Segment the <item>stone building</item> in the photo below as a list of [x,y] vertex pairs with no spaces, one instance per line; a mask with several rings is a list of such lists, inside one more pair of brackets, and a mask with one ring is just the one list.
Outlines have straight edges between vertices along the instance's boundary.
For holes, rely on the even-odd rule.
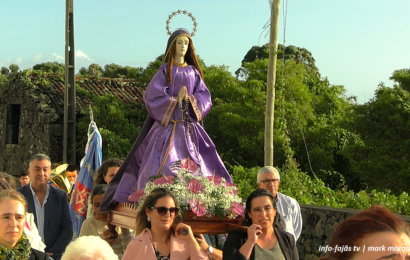
[[[16,176],[22,171],[28,169],[28,162],[32,155],[42,153],[49,155],[54,162],[61,162],[63,157],[64,87],[64,76],[57,75],[40,76],[34,74],[26,76],[19,75],[3,89],[0,92],[0,171],[4,171]],[[99,96],[109,94],[115,95],[124,103],[143,102],[143,89],[139,88],[135,81],[118,79],[102,79],[78,77],[76,81],[77,91],[76,101],[77,121],[83,110],[92,102],[87,93]]]

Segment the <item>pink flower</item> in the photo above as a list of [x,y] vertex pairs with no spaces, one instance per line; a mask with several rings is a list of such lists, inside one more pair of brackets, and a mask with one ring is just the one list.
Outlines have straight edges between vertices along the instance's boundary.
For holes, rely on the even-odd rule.
[[140,200],[140,198],[144,196],[145,194],[144,195],[144,190],[138,190],[134,192],[128,197],[128,200],[131,202],[136,202]]
[[172,184],[174,183],[173,178],[174,180],[175,176],[170,175],[172,176],[164,176],[154,180],[153,182],[158,185],[161,184]]
[[196,199],[194,198],[190,200],[190,205],[192,212],[196,214],[198,217],[203,216],[206,214],[206,208],[204,203],[202,202],[200,202]]
[[233,202],[231,203],[231,207],[230,209],[238,215],[244,215],[245,210],[244,209],[242,205],[240,204],[242,203]]
[[236,189],[232,190],[232,192],[235,196],[236,195],[238,194],[238,190],[237,185],[236,185],[232,183],[224,183],[223,185],[226,187],[236,187]]
[[209,176],[205,178],[210,179],[208,180],[213,181],[214,185],[217,186],[220,184],[221,184],[222,180],[222,177],[220,176]]
[[195,194],[197,194],[199,192],[203,192],[204,187],[203,186],[197,179],[194,179],[189,182],[188,182],[187,186],[190,191]]
[[181,161],[181,168],[186,169],[187,169],[192,172],[196,172],[198,170],[198,166],[193,160],[189,158],[186,158]]

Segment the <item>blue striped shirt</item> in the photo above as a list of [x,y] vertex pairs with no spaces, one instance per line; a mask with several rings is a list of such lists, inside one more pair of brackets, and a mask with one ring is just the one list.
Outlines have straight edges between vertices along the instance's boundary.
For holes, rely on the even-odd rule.
[[32,188],[31,183],[30,184],[30,188],[32,192],[35,207],[37,222],[37,228],[41,237],[43,242],[45,241],[44,238],[44,225],[45,213],[45,209],[44,205],[46,204],[49,194],[49,190],[50,188],[48,184],[47,187],[47,188],[43,203],[43,205],[42,206],[36,194]]

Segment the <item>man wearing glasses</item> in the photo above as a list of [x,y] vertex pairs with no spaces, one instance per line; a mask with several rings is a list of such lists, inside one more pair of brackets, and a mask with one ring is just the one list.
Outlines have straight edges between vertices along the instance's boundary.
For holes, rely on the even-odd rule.
[[300,236],[302,228],[302,218],[298,202],[294,199],[279,192],[278,193],[280,182],[280,176],[278,170],[273,167],[269,166],[265,166],[258,171],[257,178],[257,183],[260,189],[264,189],[268,191],[276,198],[277,202],[277,211],[280,215],[285,227],[285,231],[292,233],[296,241]]

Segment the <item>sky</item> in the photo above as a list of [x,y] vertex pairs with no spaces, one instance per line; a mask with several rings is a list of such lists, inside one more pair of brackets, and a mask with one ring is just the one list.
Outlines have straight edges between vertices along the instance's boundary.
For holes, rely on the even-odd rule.
[[[206,65],[227,65],[232,73],[241,66],[242,59],[252,46],[266,44],[269,40],[263,31],[263,27],[270,18],[270,9],[268,0],[228,0],[186,1],[152,0],[148,1],[136,0],[74,0],[74,23],[76,62],[76,71],[93,63],[101,65],[114,63],[123,66],[144,67],[165,51],[168,36],[165,28],[168,17],[173,11],[186,10],[196,18],[198,31],[193,39],[197,53],[204,61]],[[393,82],[389,78],[395,70],[410,68],[410,0],[282,0],[281,4],[278,43],[306,48],[312,53],[322,77],[327,77],[331,84],[345,86],[347,96],[356,96],[359,103],[364,103],[373,97],[379,83],[383,82],[388,86],[392,86]],[[22,70],[42,62],[56,61],[64,63],[65,33],[65,0],[2,0],[0,7],[0,67],[7,67],[12,63],[17,64]],[[182,27],[192,30],[193,24],[188,16],[178,15],[173,18],[170,23],[171,30]],[[284,26],[286,20],[286,31]]]

